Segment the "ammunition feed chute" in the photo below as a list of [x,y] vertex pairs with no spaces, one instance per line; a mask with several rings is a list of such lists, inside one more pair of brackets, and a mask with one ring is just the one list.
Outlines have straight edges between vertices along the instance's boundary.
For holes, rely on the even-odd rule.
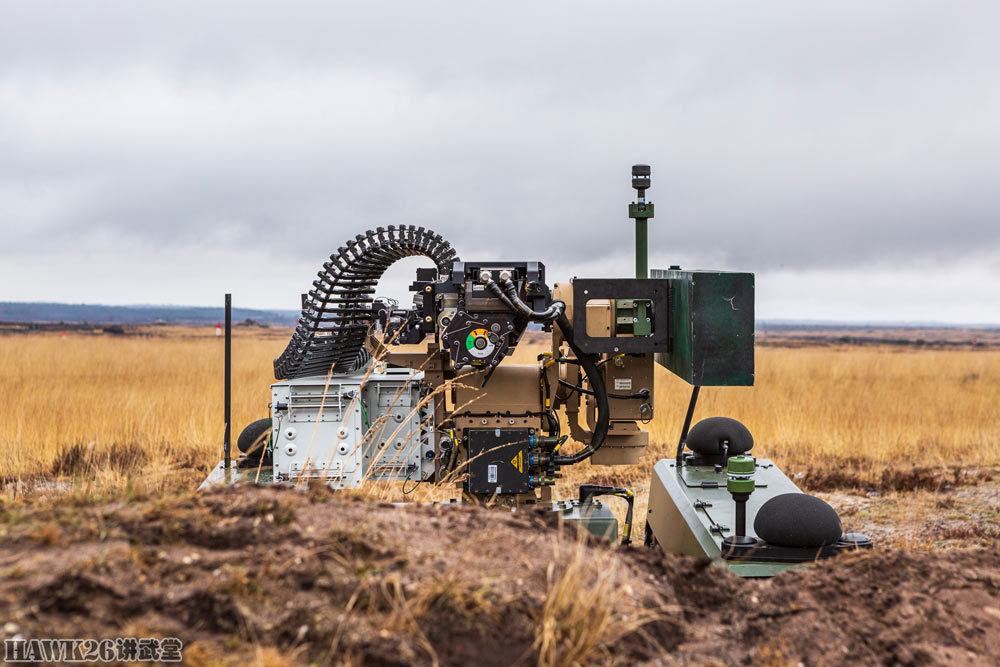
[[422,227],[390,225],[359,235],[338,250],[323,267],[308,294],[303,297],[302,312],[296,329],[284,352],[274,362],[275,378],[279,380],[326,374],[333,368],[340,372],[355,371],[368,359],[364,346],[368,330],[374,318],[373,301],[378,280],[393,263],[406,257],[423,256],[430,258],[442,272],[459,259],[449,244],[437,234]]

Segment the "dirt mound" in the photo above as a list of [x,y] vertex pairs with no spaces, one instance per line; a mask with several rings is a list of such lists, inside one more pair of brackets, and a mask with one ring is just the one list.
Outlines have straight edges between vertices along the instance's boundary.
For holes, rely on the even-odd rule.
[[829,566],[788,573],[743,592],[740,597],[745,616],[739,624],[745,640],[772,634],[771,647],[788,657],[809,664],[851,662],[866,664],[997,664],[1000,660],[1000,649],[993,640],[1000,631],[1000,559],[994,549],[985,551],[926,553],[887,552],[840,558]]
[[1000,645],[987,640],[1000,634],[1000,558],[994,549],[936,554],[887,552],[851,556],[765,581],[743,581],[704,562],[635,549],[623,551],[558,530],[533,512],[488,511],[465,507],[380,505],[316,489],[305,492],[250,489],[128,503],[67,505],[38,503],[3,508],[0,518],[0,609],[5,620],[4,638],[176,636],[184,640],[187,663],[328,662],[391,664],[563,664],[660,662],[742,664],[757,662],[945,664],[1000,662]]

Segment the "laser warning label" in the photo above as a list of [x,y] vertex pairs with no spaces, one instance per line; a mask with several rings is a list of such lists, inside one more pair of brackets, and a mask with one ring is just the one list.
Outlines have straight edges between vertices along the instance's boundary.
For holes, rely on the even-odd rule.
[[519,451],[516,456],[511,459],[511,464],[516,468],[519,473],[524,473],[524,460],[523,451]]

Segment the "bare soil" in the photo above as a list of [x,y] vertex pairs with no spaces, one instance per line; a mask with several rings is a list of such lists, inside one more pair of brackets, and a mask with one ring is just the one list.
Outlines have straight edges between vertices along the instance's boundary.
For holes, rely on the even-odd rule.
[[248,489],[113,502],[38,499],[0,511],[0,607],[4,636],[55,637],[177,636],[185,642],[185,659],[192,664],[246,664],[264,653],[294,663],[439,664],[537,664],[547,621],[572,618],[572,611],[553,605],[562,575],[573,576],[574,604],[583,604],[589,617],[607,614],[599,640],[581,654],[572,626],[556,628],[557,656],[576,656],[580,662],[687,664],[1000,664],[1000,559],[995,538],[985,547],[931,552],[883,550],[841,557],[763,581],[742,580],[708,563],[633,547],[625,551],[570,535],[541,514],[449,506],[394,506],[319,490]]

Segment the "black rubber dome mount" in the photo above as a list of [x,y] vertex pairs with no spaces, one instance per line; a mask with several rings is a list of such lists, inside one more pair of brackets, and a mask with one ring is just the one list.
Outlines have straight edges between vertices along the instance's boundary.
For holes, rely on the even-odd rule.
[[703,456],[721,456],[724,452],[724,445],[728,446],[728,456],[743,454],[753,448],[753,438],[748,428],[738,421],[727,417],[711,417],[700,421],[690,429],[685,443],[689,449]]
[[754,521],[754,530],[759,538],[772,545],[791,547],[804,547],[817,548],[836,543],[843,534],[839,516],[833,508],[820,498],[807,494],[794,492],[778,495],[768,500],[758,509]]
[[[250,454],[251,447],[260,440],[264,446],[268,442],[263,436],[271,430],[273,421],[269,418],[264,418],[253,422],[246,426],[240,434],[237,440],[237,446],[240,451],[245,454]],[[259,456],[264,448],[259,446],[252,454]]]

